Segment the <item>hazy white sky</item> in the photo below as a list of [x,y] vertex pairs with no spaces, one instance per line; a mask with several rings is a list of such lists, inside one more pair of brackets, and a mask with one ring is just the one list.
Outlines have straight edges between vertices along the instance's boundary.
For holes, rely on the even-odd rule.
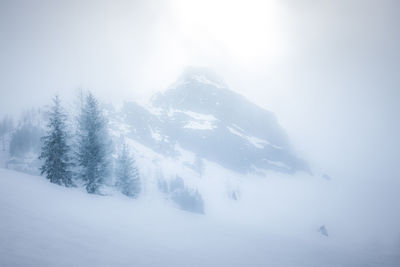
[[300,153],[314,159],[323,156],[326,162],[339,161],[343,166],[373,160],[379,170],[388,169],[393,177],[400,149],[399,104],[400,94],[399,55],[400,39],[398,30],[400,5],[397,0],[345,0],[327,1],[293,0],[192,1],[178,0],[144,1],[4,1],[0,2],[0,114],[14,114],[27,107],[46,104],[55,92],[70,99],[78,87],[88,88],[105,101],[119,102],[130,100],[144,101],[156,91],[164,89],[173,82],[186,65],[208,66],[220,74],[233,89],[258,104],[276,113],[280,122],[287,130]]

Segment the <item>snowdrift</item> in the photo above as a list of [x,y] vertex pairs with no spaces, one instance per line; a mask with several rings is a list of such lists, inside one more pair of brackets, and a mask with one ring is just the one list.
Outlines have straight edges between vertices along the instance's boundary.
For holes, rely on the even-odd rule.
[[112,196],[91,195],[78,188],[69,189],[52,184],[41,177],[0,169],[0,266],[371,266],[395,266],[395,258],[385,257],[378,257],[373,253],[346,245],[334,238],[334,228],[330,237],[323,236],[311,224],[309,230],[302,221],[291,221],[289,227],[277,219],[278,214],[291,213],[289,208],[273,213],[273,208],[266,206],[259,210],[265,210],[265,215],[251,218],[251,214],[257,211],[242,213],[239,206],[235,213],[201,215],[177,209],[161,198],[144,196],[137,200],[130,199],[116,193]]

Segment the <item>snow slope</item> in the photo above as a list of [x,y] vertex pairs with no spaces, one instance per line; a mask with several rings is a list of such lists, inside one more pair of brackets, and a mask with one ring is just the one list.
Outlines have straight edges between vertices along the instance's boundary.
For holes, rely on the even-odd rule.
[[0,266],[396,266],[396,258],[384,257],[367,251],[346,246],[334,239],[320,235],[314,228],[300,235],[295,232],[275,231],[272,225],[265,221],[253,222],[242,217],[200,215],[178,210],[160,199],[143,197],[137,201],[118,195],[104,197],[95,195],[90,195],[79,189],[69,189],[48,183],[44,178],[20,173],[0,168]]

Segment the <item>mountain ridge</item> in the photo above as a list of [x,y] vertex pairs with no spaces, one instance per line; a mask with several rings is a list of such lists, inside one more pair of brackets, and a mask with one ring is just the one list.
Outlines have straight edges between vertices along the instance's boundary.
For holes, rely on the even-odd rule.
[[306,162],[296,156],[286,133],[281,127],[273,113],[252,103],[243,96],[233,91],[214,73],[208,69],[192,67],[186,70],[175,83],[163,92],[156,93],[151,99],[147,106],[142,106],[134,102],[126,102],[122,110],[125,115],[125,121],[130,127],[129,137],[139,141],[159,152],[167,156],[179,156],[175,145],[179,145],[201,157],[219,164],[226,168],[242,173],[267,170],[289,173],[300,171],[310,172]]

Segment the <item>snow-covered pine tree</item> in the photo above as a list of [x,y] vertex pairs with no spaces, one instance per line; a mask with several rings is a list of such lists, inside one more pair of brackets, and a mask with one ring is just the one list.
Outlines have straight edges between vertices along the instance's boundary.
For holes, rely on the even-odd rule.
[[117,180],[116,184],[123,194],[130,197],[137,197],[141,191],[141,187],[139,173],[137,167],[136,167],[134,158],[130,154],[127,145],[124,143],[121,150],[118,155],[116,163],[115,175]]
[[78,131],[77,135],[78,139],[77,158],[77,164],[80,169],[79,171],[79,175],[85,183],[87,192],[97,194],[99,193],[99,188],[104,182],[105,178],[109,176],[110,171],[109,146],[109,139],[107,131],[107,123],[102,113],[96,98],[89,92],[86,97],[78,120]]
[[68,144],[68,137],[66,121],[67,117],[61,106],[59,97],[56,95],[53,100],[54,104],[49,113],[48,124],[47,123],[48,130],[46,135],[41,138],[41,152],[39,159],[43,160],[44,162],[40,169],[42,175],[45,174],[46,178],[50,180],[50,182],[69,187],[73,186],[70,169],[71,165],[70,154],[70,147]]

